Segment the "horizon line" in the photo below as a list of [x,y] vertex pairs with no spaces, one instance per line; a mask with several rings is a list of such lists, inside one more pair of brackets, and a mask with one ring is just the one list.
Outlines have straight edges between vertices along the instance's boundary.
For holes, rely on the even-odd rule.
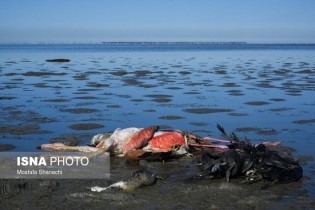
[[315,42],[256,42],[236,41],[110,41],[80,42],[59,42],[49,41],[45,42],[40,41],[36,42],[0,42],[1,45],[19,44],[23,45],[23,44],[27,45],[27,44],[31,45],[48,44],[54,45],[63,44],[65,45],[70,44],[68,45],[75,44],[98,44],[102,45],[107,44],[158,44],[156,43],[165,44],[201,44],[199,45],[206,44],[219,44],[217,45],[223,44],[227,44],[231,45],[236,44],[242,44],[244,45],[249,44],[247,45],[254,44],[276,44],[283,45],[288,44],[295,45],[293,44],[300,45],[314,45],[315,43]]

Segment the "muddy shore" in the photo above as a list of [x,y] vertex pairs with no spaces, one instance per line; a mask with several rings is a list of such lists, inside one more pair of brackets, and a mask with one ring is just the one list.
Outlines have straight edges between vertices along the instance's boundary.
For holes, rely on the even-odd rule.
[[[111,163],[111,173],[113,174],[110,180],[1,180],[1,207],[8,209],[36,209],[40,208],[57,209],[70,208],[105,209],[179,209],[177,208],[186,209],[196,208],[205,209],[230,209],[234,208],[251,209],[297,209],[310,209],[315,207],[314,201],[307,195],[307,191],[302,187],[303,183],[309,178],[305,177],[301,180],[295,183],[287,184],[278,184],[266,189],[262,189],[263,183],[246,184],[242,183],[240,179],[234,179],[228,183],[223,179],[213,180],[203,180],[193,181],[186,179],[197,172],[195,160],[190,158],[183,158],[179,160],[161,163],[162,162],[151,162],[141,161],[137,164],[130,164],[120,158],[112,158]],[[90,188],[94,186],[107,186],[114,182],[122,179],[138,168],[139,166],[148,168],[164,179],[158,180],[156,184],[137,189],[131,192],[125,192],[121,190],[113,190],[99,193],[90,191]]]

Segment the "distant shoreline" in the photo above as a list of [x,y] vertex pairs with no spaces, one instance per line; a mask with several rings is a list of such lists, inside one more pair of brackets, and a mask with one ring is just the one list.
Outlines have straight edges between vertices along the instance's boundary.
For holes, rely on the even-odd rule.
[[0,42],[0,45],[105,45],[109,44],[116,45],[114,44],[121,45],[134,45],[132,44],[139,45],[141,44],[146,45],[155,45],[153,44],[159,45],[157,44],[166,45],[315,45],[315,43],[261,43],[256,43],[241,41],[242,42],[230,41],[222,41],[224,42],[216,41],[168,41],[170,42],[166,41],[161,42],[157,41],[107,41],[103,42],[75,42],[71,43],[65,42]]
[[224,44],[228,45],[241,44],[247,44],[247,42],[196,42],[184,42],[186,41],[180,42],[151,42],[147,41],[141,42],[125,42],[121,41],[123,42],[100,42],[103,44],[171,44],[169,45],[183,44],[204,45],[210,45],[215,44],[213,45]]
[[210,51],[243,50],[315,50],[315,44],[256,44],[244,42],[103,42],[99,43],[80,43],[64,44],[50,43],[35,43],[13,44],[0,44],[0,53],[7,52],[147,52],[162,51],[166,52],[179,51]]

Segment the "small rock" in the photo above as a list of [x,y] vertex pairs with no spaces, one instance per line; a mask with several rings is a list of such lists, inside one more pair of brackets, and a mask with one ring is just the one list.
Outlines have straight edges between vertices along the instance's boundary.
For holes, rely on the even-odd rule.
[[47,59],[46,62],[70,62],[70,59]]

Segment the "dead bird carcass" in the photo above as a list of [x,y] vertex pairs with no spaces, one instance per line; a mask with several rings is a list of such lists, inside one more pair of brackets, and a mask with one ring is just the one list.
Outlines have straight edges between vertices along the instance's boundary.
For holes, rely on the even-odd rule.
[[231,177],[245,177],[245,182],[250,183],[262,180],[268,181],[274,183],[287,183],[297,181],[303,176],[303,170],[296,159],[290,155],[282,152],[272,150],[266,144],[253,145],[248,139],[240,140],[233,132],[228,136],[221,125],[217,125],[218,129],[222,132],[225,137],[230,140],[229,150],[216,154],[205,152],[200,161],[199,166],[202,172],[197,178],[220,178],[225,177],[228,182]]
[[158,131],[159,127],[157,126],[151,126],[144,129],[134,127],[122,129],[118,128],[111,134],[98,134],[93,137],[91,142],[91,146],[68,146],[61,143],[43,144],[39,147],[44,150],[61,151],[70,151],[93,152],[98,152],[105,151],[109,152],[113,155],[119,155],[127,157],[129,159],[138,159],[144,156],[147,157],[152,153],[155,158],[157,153],[168,153],[176,155],[180,155],[187,154],[192,147],[202,147],[225,148],[225,145],[216,145],[208,142],[208,140],[201,138],[196,135],[190,133],[177,130],[171,131]]
[[125,191],[131,191],[144,186],[149,186],[155,184],[157,177],[155,174],[150,171],[146,169],[141,169],[139,170],[134,172],[127,178],[121,181],[115,183],[107,187],[102,187],[96,186],[91,188],[91,191],[98,192],[107,191],[113,189],[121,189]]

